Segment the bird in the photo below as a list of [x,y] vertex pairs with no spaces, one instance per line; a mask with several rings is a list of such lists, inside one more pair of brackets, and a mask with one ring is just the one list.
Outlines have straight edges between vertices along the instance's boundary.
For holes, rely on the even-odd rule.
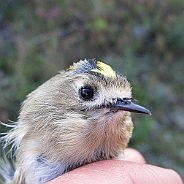
[[[13,127],[3,138],[5,146],[12,144],[11,150],[14,150],[15,161],[13,171],[6,172],[9,177],[4,183],[23,184],[43,184],[63,174],[81,166],[94,162],[107,159],[116,159],[121,157],[132,135],[133,129],[133,124],[131,116],[131,112],[147,114],[152,114],[148,109],[135,103],[132,94],[132,88],[126,77],[103,62],[95,59],[84,59],[75,63],[66,70],[60,72],[27,95],[21,106],[20,112],[17,122],[14,123]],[[8,176],[3,177],[8,178]]]

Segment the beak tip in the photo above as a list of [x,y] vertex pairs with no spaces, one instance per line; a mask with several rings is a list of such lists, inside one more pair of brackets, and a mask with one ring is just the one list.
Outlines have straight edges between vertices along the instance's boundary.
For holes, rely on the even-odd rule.
[[152,115],[152,113],[148,110],[149,111],[145,114]]

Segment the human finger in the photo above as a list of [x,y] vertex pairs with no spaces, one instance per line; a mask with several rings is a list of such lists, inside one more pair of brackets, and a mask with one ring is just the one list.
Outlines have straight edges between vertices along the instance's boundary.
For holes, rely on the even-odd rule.
[[110,184],[114,183],[119,184],[132,184],[136,183],[143,184],[149,183],[150,184],[182,184],[182,181],[180,177],[175,171],[158,167],[156,166],[145,164],[141,164],[128,161],[118,160],[104,160],[106,161],[101,161],[92,163],[76,169],[61,176],[57,178],[50,182],[48,183],[51,184],[59,184],[63,183],[68,184],[72,184],[76,183],[85,184],[91,183],[96,184]]

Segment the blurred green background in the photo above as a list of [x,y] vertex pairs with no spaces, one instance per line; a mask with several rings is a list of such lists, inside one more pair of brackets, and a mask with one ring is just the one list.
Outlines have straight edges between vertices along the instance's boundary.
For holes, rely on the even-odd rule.
[[[6,123],[10,120],[16,122],[21,102],[25,99],[26,95],[61,70],[65,69],[74,62],[86,58],[94,58],[106,62],[126,76],[133,86],[133,90],[134,98],[151,110],[152,116],[134,114],[133,118],[135,125],[134,133],[129,146],[133,147],[142,152],[148,163],[170,168],[175,170],[184,178],[184,110],[183,106],[184,102],[184,0],[178,0],[90,0],[86,1],[80,0],[35,0],[31,1],[21,0],[7,0],[5,1],[0,1],[0,121]],[[5,132],[5,128],[1,126],[0,131]]]

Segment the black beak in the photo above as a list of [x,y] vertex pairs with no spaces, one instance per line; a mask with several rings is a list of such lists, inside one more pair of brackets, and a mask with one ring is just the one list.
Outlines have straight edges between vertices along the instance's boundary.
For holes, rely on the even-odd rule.
[[151,112],[147,109],[146,108],[132,102],[132,98],[117,98],[117,99],[116,103],[111,106],[111,109],[114,110],[122,110],[132,112],[147,114],[151,115]]

